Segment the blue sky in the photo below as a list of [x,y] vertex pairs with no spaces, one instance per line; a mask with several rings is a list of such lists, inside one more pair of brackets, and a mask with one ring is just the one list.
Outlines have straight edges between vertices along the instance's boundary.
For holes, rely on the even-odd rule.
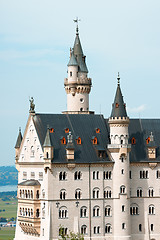
[[80,29],[80,37],[84,53],[87,57],[87,64],[89,71],[89,77],[91,77],[93,82],[93,87],[90,96],[90,110],[94,110],[97,113],[103,113],[105,117],[109,117],[117,83],[116,80],[118,70],[121,77],[121,86],[126,104],[127,104],[128,115],[132,118],[160,118],[159,106],[160,72],[160,29],[159,25],[160,21],[160,0],[129,0],[119,0],[79,1],[29,0],[25,1],[19,0],[0,0],[0,80],[1,86],[0,103],[1,109],[0,114],[1,122],[0,126],[1,140],[1,154],[0,165],[14,165],[14,147],[18,132],[18,128],[22,126],[22,132],[24,132],[29,112],[29,97],[34,96],[36,107],[36,112],[47,113],[61,113],[61,111],[66,110],[66,96],[63,85],[64,78],[67,76],[67,65],[69,58],[69,48],[73,46],[75,35],[75,25],[72,20],[78,16],[81,20],[79,25]]

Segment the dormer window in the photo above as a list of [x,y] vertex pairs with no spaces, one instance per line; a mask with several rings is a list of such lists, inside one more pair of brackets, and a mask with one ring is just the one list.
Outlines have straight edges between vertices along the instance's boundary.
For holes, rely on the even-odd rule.
[[119,106],[118,102],[117,104],[116,102],[116,108],[120,107]]
[[69,128],[66,128],[65,131],[65,133],[69,133]]
[[136,144],[136,139],[133,137],[131,140],[131,144],[134,145]]
[[98,127],[96,130],[96,133],[100,133],[100,129]]
[[50,128],[50,133],[53,133],[54,132],[54,128]]
[[76,138],[77,145],[81,145],[81,138],[79,137]]
[[62,145],[66,145],[66,141],[65,137],[62,137],[61,139],[61,143]]
[[147,145],[148,145],[150,141],[150,137],[149,136],[146,140]]
[[97,145],[97,138],[96,137],[92,137],[92,141],[93,145]]

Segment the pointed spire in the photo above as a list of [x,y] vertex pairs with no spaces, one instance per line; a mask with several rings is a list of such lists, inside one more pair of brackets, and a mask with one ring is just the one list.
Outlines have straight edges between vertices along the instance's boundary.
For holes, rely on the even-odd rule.
[[44,147],[50,147],[53,145],[51,144],[50,131],[49,126],[47,126],[47,130],[45,140],[43,146]]
[[21,128],[19,128],[19,132],[16,143],[15,148],[20,148],[20,147],[22,140]]
[[77,60],[76,59],[73,53],[74,52],[71,52],[71,56],[69,62],[67,66],[78,66]]
[[111,117],[115,118],[115,117],[119,118],[120,117],[127,117],[126,107],[124,103],[122,94],[120,86],[120,77],[118,72],[117,83],[117,89],[113,105],[112,106],[112,110]]

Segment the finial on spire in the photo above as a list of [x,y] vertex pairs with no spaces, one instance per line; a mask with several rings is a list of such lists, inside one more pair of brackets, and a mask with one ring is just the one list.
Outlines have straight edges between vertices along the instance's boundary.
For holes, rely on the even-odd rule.
[[117,83],[119,86],[120,84],[120,76],[118,71]]
[[19,127],[19,132],[21,132],[21,127]]
[[73,20],[76,24],[77,22],[76,31],[77,36],[79,33],[78,22],[81,21],[78,17],[77,18]]

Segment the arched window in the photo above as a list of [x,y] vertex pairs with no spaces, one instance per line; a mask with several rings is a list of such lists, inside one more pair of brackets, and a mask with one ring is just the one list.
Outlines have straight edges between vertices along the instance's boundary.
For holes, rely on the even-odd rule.
[[137,191],[137,197],[142,197],[143,196],[143,192],[142,188],[138,188]]
[[93,229],[94,234],[100,234],[100,226],[95,226]]
[[28,197],[27,190],[25,190],[25,198],[27,198]]
[[111,205],[110,207],[109,205],[105,207],[105,217],[108,217],[112,215],[111,212]]
[[19,214],[22,215],[22,208],[20,206]]
[[98,127],[96,130],[96,133],[100,133],[100,129]]
[[148,191],[148,195],[149,197],[153,197],[154,195],[154,189],[153,188],[149,188]]
[[81,199],[81,196],[82,194],[80,189],[76,189],[75,192],[75,199]]
[[123,184],[120,188],[120,194],[125,194],[126,192],[126,188]]
[[104,180],[110,180],[112,175],[112,172],[110,171],[105,171],[104,170],[103,175]]
[[49,158],[49,154],[50,153],[46,152],[46,158]]
[[86,233],[87,235],[87,226],[86,225],[82,225],[81,228],[81,234],[85,235]]
[[30,198],[30,190],[28,190],[28,198]]
[[61,181],[66,180],[67,176],[66,172],[64,171],[65,172],[60,172],[59,175],[59,180]]
[[68,218],[68,211],[66,207],[61,207],[59,210],[59,218],[63,219]]
[[63,188],[60,192],[60,198],[61,200],[65,200],[66,198],[66,190],[64,189]]
[[142,229],[142,224],[139,224],[139,230],[141,233]]
[[60,227],[59,230],[59,236],[66,236],[67,234],[68,229],[63,227]]
[[82,174],[81,171],[76,171],[74,174],[74,179],[76,180],[80,180],[82,178]]
[[147,179],[148,177],[148,171],[146,170],[142,170],[144,171],[140,171],[140,179]]
[[94,188],[93,191],[93,196],[94,200],[95,198],[99,198],[100,192],[99,188]]
[[79,137],[76,138],[77,144],[77,145],[81,145],[81,138]]
[[31,146],[31,157],[34,157],[34,151],[35,153],[34,149],[34,146]]
[[62,137],[61,139],[61,143],[62,145],[66,145],[66,141],[65,137]]
[[160,178],[160,170],[157,170],[156,173],[156,178]]
[[97,145],[97,141],[98,143],[97,138],[98,137],[92,137],[92,141],[93,145]]
[[33,191],[31,189],[31,199],[33,199]]
[[20,199],[22,197],[22,193],[21,188],[19,193]]
[[99,179],[99,171],[93,171],[93,179],[95,180]]
[[81,207],[80,212],[80,217],[83,218],[87,217],[87,207]]
[[100,215],[100,207],[99,206],[95,206],[93,209],[93,217],[99,217]]
[[38,218],[40,215],[39,209],[36,209],[36,217]]
[[133,137],[131,141],[131,144],[134,145],[136,144],[136,139]]
[[111,198],[112,196],[111,188],[110,187],[106,187],[104,191],[104,198]]
[[126,223],[122,223],[122,229],[125,230],[126,228]]
[[132,204],[130,208],[130,215],[138,215],[139,213],[139,208],[137,204]]
[[112,228],[111,223],[110,225],[109,223],[105,225],[105,233],[108,234],[112,233]]
[[33,209],[31,209],[31,217],[33,217]]
[[36,194],[36,198],[39,199],[39,190],[37,190]]
[[155,213],[155,206],[153,205],[149,205],[148,210],[148,214],[150,215],[154,215]]

